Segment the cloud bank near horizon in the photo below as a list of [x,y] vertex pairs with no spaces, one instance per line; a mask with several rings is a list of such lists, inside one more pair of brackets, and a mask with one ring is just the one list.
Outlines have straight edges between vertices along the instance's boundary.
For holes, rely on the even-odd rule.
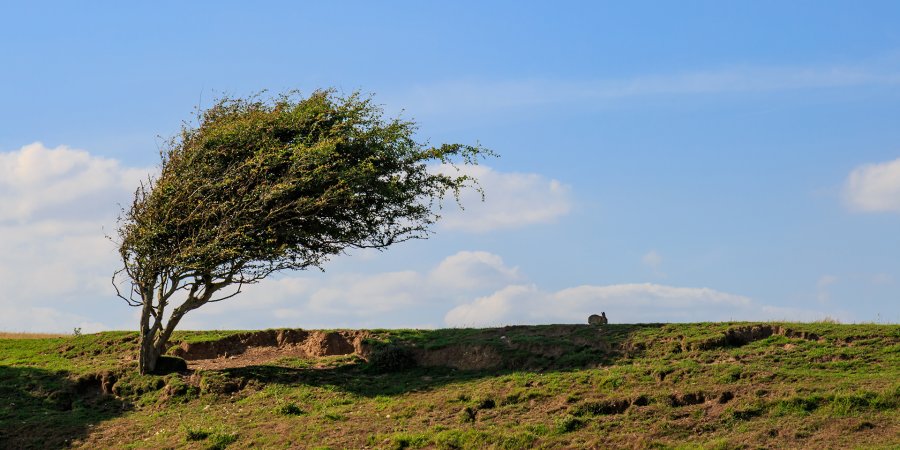
[[[247,292],[227,302],[210,305],[188,314],[183,327],[198,328],[293,326],[316,327],[456,327],[583,322],[589,314],[606,311],[614,322],[659,322],[733,320],[816,320],[828,316],[849,320],[841,311],[824,312],[760,304],[745,296],[703,287],[685,287],[648,283],[600,285],[586,284],[549,292],[528,279],[519,267],[508,265],[499,254],[475,250],[452,253],[431,268],[370,274],[332,273],[318,278],[291,274],[280,276],[248,288]],[[120,162],[64,146],[49,148],[37,142],[11,152],[0,152],[0,283],[6,288],[0,295],[0,330],[66,332],[77,326],[88,332],[114,328],[134,328],[132,309],[109,307],[117,303],[108,280],[118,264],[115,246],[103,236],[113,231],[120,204],[127,204],[137,184],[152,174],[155,169],[126,167]],[[445,229],[481,233],[555,221],[572,210],[571,188],[539,174],[500,172],[485,166],[465,167],[490,194],[483,205],[478,198],[463,198],[468,209],[445,211]],[[871,186],[859,192],[890,192],[896,162],[857,168],[853,186]],[[644,264],[657,267],[662,258],[653,251],[644,256]]]
[[[209,328],[216,324],[226,324],[237,314],[244,317],[254,316],[269,326],[289,327],[404,328],[481,327],[567,323],[586,323],[588,315],[603,311],[616,323],[702,322],[707,321],[766,321],[770,320],[809,321],[833,317],[847,322],[852,317],[840,310],[812,310],[763,304],[745,296],[703,287],[683,287],[649,283],[576,286],[548,292],[524,276],[518,267],[511,267],[498,255],[482,251],[462,251],[447,257],[431,268],[369,274],[346,273],[323,277],[288,276],[250,287],[230,304],[214,304],[199,310],[184,320],[189,328]],[[466,274],[477,274],[474,280],[467,281]]]

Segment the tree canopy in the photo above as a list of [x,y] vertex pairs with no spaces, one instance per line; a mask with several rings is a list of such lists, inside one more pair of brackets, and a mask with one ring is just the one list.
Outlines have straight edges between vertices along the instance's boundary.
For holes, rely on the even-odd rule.
[[[277,271],[318,267],[348,248],[383,248],[406,240],[428,237],[430,227],[438,218],[437,209],[448,194],[456,196],[475,181],[465,175],[434,171],[432,163],[473,164],[491,152],[477,145],[448,144],[433,146],[415,140],[415,122],[386,118],[380,107],[357,93],[342,97],[329,90],[320,90],[305,98],[292,93],[265,99],[260,96],[245,98],[224,97],[199,114],[197,126],[186,124],[161,153],[160,174],[137,189],[131,207],[122,214],[118,231],[119,250],[124,266],[117,274],[125,274],[130,286],[119,294],[132,305],[142,307],[141,330],[141,371],[152,371],[172,331],[185,313],[210,302],[219,301],[239,293],[242,285],[256,282]],[[176,300],[182,301],[173,309],[167,309]]]

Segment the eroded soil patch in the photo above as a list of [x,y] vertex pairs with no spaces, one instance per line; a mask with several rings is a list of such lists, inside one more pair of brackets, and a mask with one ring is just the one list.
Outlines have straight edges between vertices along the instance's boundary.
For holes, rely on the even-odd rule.
[[[556,365],[579,366],[598,364],[608,355],[615,351],[602,329],[577,325],[558,325],[537,330],[527,327],[509,327],[481,330],[461,340],[438,345],[402,340],[389,344],[405,348],[416,365],[426,367],[448,367],[461,370],[483,370],[503,368],[544,368]],[[177,343],[168,353],[186,360],[192,369],[224,369],[271,363],[284,358],[314,358],[354,354],[367,361],[383,342],[377,332],[363,330],[313,331],[298,329],[280,329],[241,333],[210,341]]]
[[366,331],[349,330],[335,331],[310,331],[295,329],[269,330],[237,334],[216,340],[192,343],[182,342],[168,352],[188,361],[191,368],[200,369],[220,369],[262,364],[286,357],[309,358],[340,355],[356,354],[366,358],[372,347],[365,341],[371,334]]

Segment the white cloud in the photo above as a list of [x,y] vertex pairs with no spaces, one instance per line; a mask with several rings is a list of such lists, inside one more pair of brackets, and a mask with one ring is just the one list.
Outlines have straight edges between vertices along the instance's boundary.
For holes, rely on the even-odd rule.
[[485,166],[465,166],[457,168],[446,165],[433,168],[437,171],[455,175],[460,174],[469,175],[477,179],[484,192],[484,202],[480,193],[471,188],[463,192],[460,199],[464,209],[459,209],[452,200],[445,203],[440,224],[443,228],[475,232],[485,232],[494,230],[516,228],[533,224],[550,223],[569,213],[572,207],[571,189],[557,180],[531,173],[509,173],[499,172]]
[[282,326],[293,327],[310,327],[317,323],[327,327],[392,327],[440,323],[447,309],[470,299],[479,292],[501,289],[521,277],[517,268],[506,265],[498,255],[480,251],[461,251],[445,258],[432,268],[418,271],[411,270],[364,274],[354,273],[332,274],[311,273],[283,276],[246,287],[245,292],[228,301],[206,306],[191,313],[186,319],[186,326],[201,328],[220,328],[237,314],[246,321],[258,321],[260,327]]
[[844,197],[847,204],[853,210],[864,212],[900,212],[900,158],[892,161],[876,164],[867,164],[856,168],[849,174],[844,187]]
[[364,316],[401,310],[416,304],[419,292],[423,284],[421,275],[413,271],[386,272],[373,276],[360,277],[351,275],[346,275],[330,277],[326,286],[318,288],[311,295],[308,305],[314,312],[331,314]]
[[126,204],[139,181],[147,176],[150,170],[124,167],[118,161],[91,155],[87,152],[66,147],[47,148],[42,143],[34,143],[11,152],[0,152],[0,286],[4,287],[0,295],[0,329],[39,331],[70,331],[78,325],[86,332],[106,328],[95,319],[89,321],[85,315],[110,317],[109,312],[115,300],[108,280],[118,263],[114,245],[105,238],[105,234],[112,233],[120,204]]
[[80,328],[82,333],[91,333],[108,330],[110,328],[102,323],[90,319],[81,314],[63,312],[55,308],[47,307],[9,306],[0,304],[0,314],[3,318],[0,322],[0,330],[15,332],[73,332],[75,328]]
[[198,328],[222,328],[237,315],[246,329],[248,321],[257,320],[257,327],[375,327],[422,326],[481,327],[520,324],[585,323],[590,314],[605,312],[614,323],[689,322],[742,320],[816,320],[831,316],[847,321],[852,317],[849,313],[760,304],[743,295],[702,287],[686,287],[647,283],[600,285],[584,285],[547,292],[528,280],[517,269],[506,264],[499,255],[481,251],[463,251],[449,256],[431,268],[370,274],[348,274],[286,277],[250,287],[246,293],[232,300],[230,307],[222,304],[199,310],[186,325]]
[[709,288],[683,287],[648,283],[640,284],[585,285],[548,292],[525,280],[516,268],[509,266],[497,255],[486,252],[465,251],[451,255],[429,270],[389,272],[377,274],[342,274],[319,277],[287,277],[269,285],[265,283],[251,288],[239,298],[233,299],[235,309],[198,311],[191,326],[208,328],[229,320],[236,311],[245,311],[244,318],[255,315],[263,326],[292,326],[309,327],[319,323],[331,327],[387,327],[441,323],[454,327],[476,327],[518,324],[586,323],[588,315],[604,311],[614,323],[722,321],[727,320],[816,319],[827,315],[816,311],[778,307],[758,303],[745,296]]
[[455,289],[477,289],[503,286],[519,278],[518,268],[507,267],[500,256],[482,251],[462,251],[443,260],[429,275],[429,281],[438,286]]
[[0,153],[0,223],[18,222],[51,217],[57,220],[64,218],[95,218],[100,215],[109,216],[117,212],[116,202],[123,200],[123,192],[131,192],[140,180],[148,174],[149,170],[122,167],[116,160],[93,156],[87,152],[66,147],[47,148],[39,141],[12,152]]
[[458,306],[446,313],[444,322],[448,325],[454,327],[479,327],[523,323],[519,321],[510,321],[517,317],[521,317],[523,309],[541,300],[542,295],[534,285],[510,285],[488,296],[477,298],[471,303]]

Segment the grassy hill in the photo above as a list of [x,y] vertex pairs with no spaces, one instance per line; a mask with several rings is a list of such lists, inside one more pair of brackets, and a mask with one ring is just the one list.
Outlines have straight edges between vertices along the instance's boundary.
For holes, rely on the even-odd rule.
[[0,338],[0,448],[448,448],[900,448],[900,326],[773,323],[702,323],[589,326],[572,325],[522,326],[488,329],[321,331],[288,330],[179,332],[169,353],[189,360],[189,372],[141,376],[136,373],[136,332],[112,332],[68,337]]

